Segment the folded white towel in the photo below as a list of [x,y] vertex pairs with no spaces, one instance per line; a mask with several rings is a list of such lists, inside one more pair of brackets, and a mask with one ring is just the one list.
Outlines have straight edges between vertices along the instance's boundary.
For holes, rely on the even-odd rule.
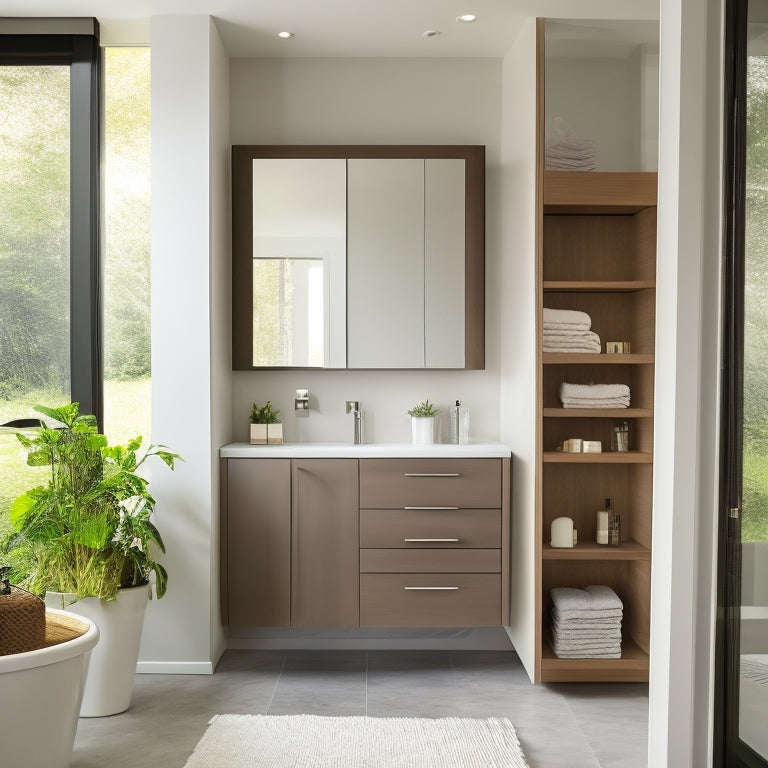
[[564,382],[560,385],[559,393],[562,401],[565,397],[566,400],[579,399],[577,400],[591,399],[600,400],[630,397],[630,390],[628,386],[623,384],[575,384]]
[[591,585],[581,589],[566,587],[556,587],[551,590],[550,595],[555,607],[559,612],[568,611],[590,612],[594,611],[623,610],[623,603],[613,589],[606,585]]
[[620,628],[624,611],[617,609],[610,609],[606,612],[613,615],[605,616],[594,616],[595,611],[591,611],[588,617],[561,617],[556,609],[553,608],[551,612],[553,627],[557,627],[569,630],[576,630],[581,629],[599,631]]
[[600,337],[595,332],[587,330],[567,330],[563,329],[555,330],[548,330],[544,329],[542,337],[544,343],[574,344],[595,343],[600,347]]
[[562,640],[569,640],[590,642],[599,641],[610,641],[621,637],[621,630],[619,626],[607,630],[597,631],[583,628],[579,629],[574,629],[564,628],[560,625],[552,624],[552,633]]
[[566,347],[545,345],[543,348],[543,352],[547,353],[558,354],[600,354],[600,349],[593,346],[576,346]]
[[622,399],[599,401],[595,400],[575,401],[563,402],[563,408],[603,409],[620,408],[628,408],[630,404],[629,399]]
[[558,651],[554,649],[553,650],[558,658],[591,659],[621,659],[621,651],[604,653],[591,651]]
[[576,310],[567,310],[561,309],[543,308],[543,327],[547,328],[548,324],[565,325],[576,330],[589,330],[591,327],[591,317],[587,313]]

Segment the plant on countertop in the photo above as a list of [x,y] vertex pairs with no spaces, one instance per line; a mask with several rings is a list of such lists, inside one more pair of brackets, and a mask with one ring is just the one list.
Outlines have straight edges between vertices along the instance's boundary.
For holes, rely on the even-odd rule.
[[279,409],[273,409],[271,402],[268,400],[264,406],[259,407],[253,402],[250,415],[250,422],[256,424],[273,424],[278,422]]
[[78,598],[97,597],[108,600],[115,598],[119,589],[146,584],[154,570],[158,599],[166,593],[167,571],[155,558],[155,550],[166,551],[161,535],[150,519],[156,503],[148,489],[148,481],[136,471],[150,456],[157,456],[172,469],[179,456],[161,445],[152,444],[141,454],[142,437],[134,438],[124,445],[109,446],[106,436],[100,433],[95,416],[79,414],[79,404],[75,402],[59,408],[35,406],[35,411],[58,424],[15,434],[27,452],[27,465],[51,468],[47,484],[32,488],[14,500],[10,514],[11,522],[15,530],[5,542],[4,551],[18,554],[21,549],[31,567],[27,574],[14,574],[18,584],[39,595],[47,591],[74,593]]
[[427,399],[421,403],[414,406],[414,407],[407,411],[408,415],[414,418],[422,418],[433,417],[438,413],[439,409],[432,404]]

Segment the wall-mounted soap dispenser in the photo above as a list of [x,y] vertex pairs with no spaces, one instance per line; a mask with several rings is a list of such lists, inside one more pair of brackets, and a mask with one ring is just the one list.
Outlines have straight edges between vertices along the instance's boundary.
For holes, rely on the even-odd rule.
[[297,389],[294,403],[295,415],[297,417],[308,417],[309,413],[309,394],[308,389]]

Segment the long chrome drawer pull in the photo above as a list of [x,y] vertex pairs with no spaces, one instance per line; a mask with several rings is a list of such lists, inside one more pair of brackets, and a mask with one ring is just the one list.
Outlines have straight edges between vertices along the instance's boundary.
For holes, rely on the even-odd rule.
[[406,506],[402,509],[407,510],[458,510],[460,507],[452,506]]
[[460,540],[457,538],[404,538],[404,542],[457,542]]
[[422,591],[455,591],[459,590],[459,586],[405,586],[403,590]]
[[406,472],[405,475],[407,477],[459,477],[460,473],[457,472],[453,473],[410,473]]

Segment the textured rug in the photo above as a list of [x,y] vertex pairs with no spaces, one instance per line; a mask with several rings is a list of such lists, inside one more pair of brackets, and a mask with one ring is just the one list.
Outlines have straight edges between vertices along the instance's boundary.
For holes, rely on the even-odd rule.
[[508,720],[501,718],[480,719],[448,718],[433,719],[401,718],[241,715],[218,715],[211,720],[208,728],[185,765],[189,768],[528,768],[513,726]]
[[740,659],[740,671],[742,679],[750,680],[761,685],[768,685],[768,655],[764,654],[754,654],[750,655],[742,655]]

